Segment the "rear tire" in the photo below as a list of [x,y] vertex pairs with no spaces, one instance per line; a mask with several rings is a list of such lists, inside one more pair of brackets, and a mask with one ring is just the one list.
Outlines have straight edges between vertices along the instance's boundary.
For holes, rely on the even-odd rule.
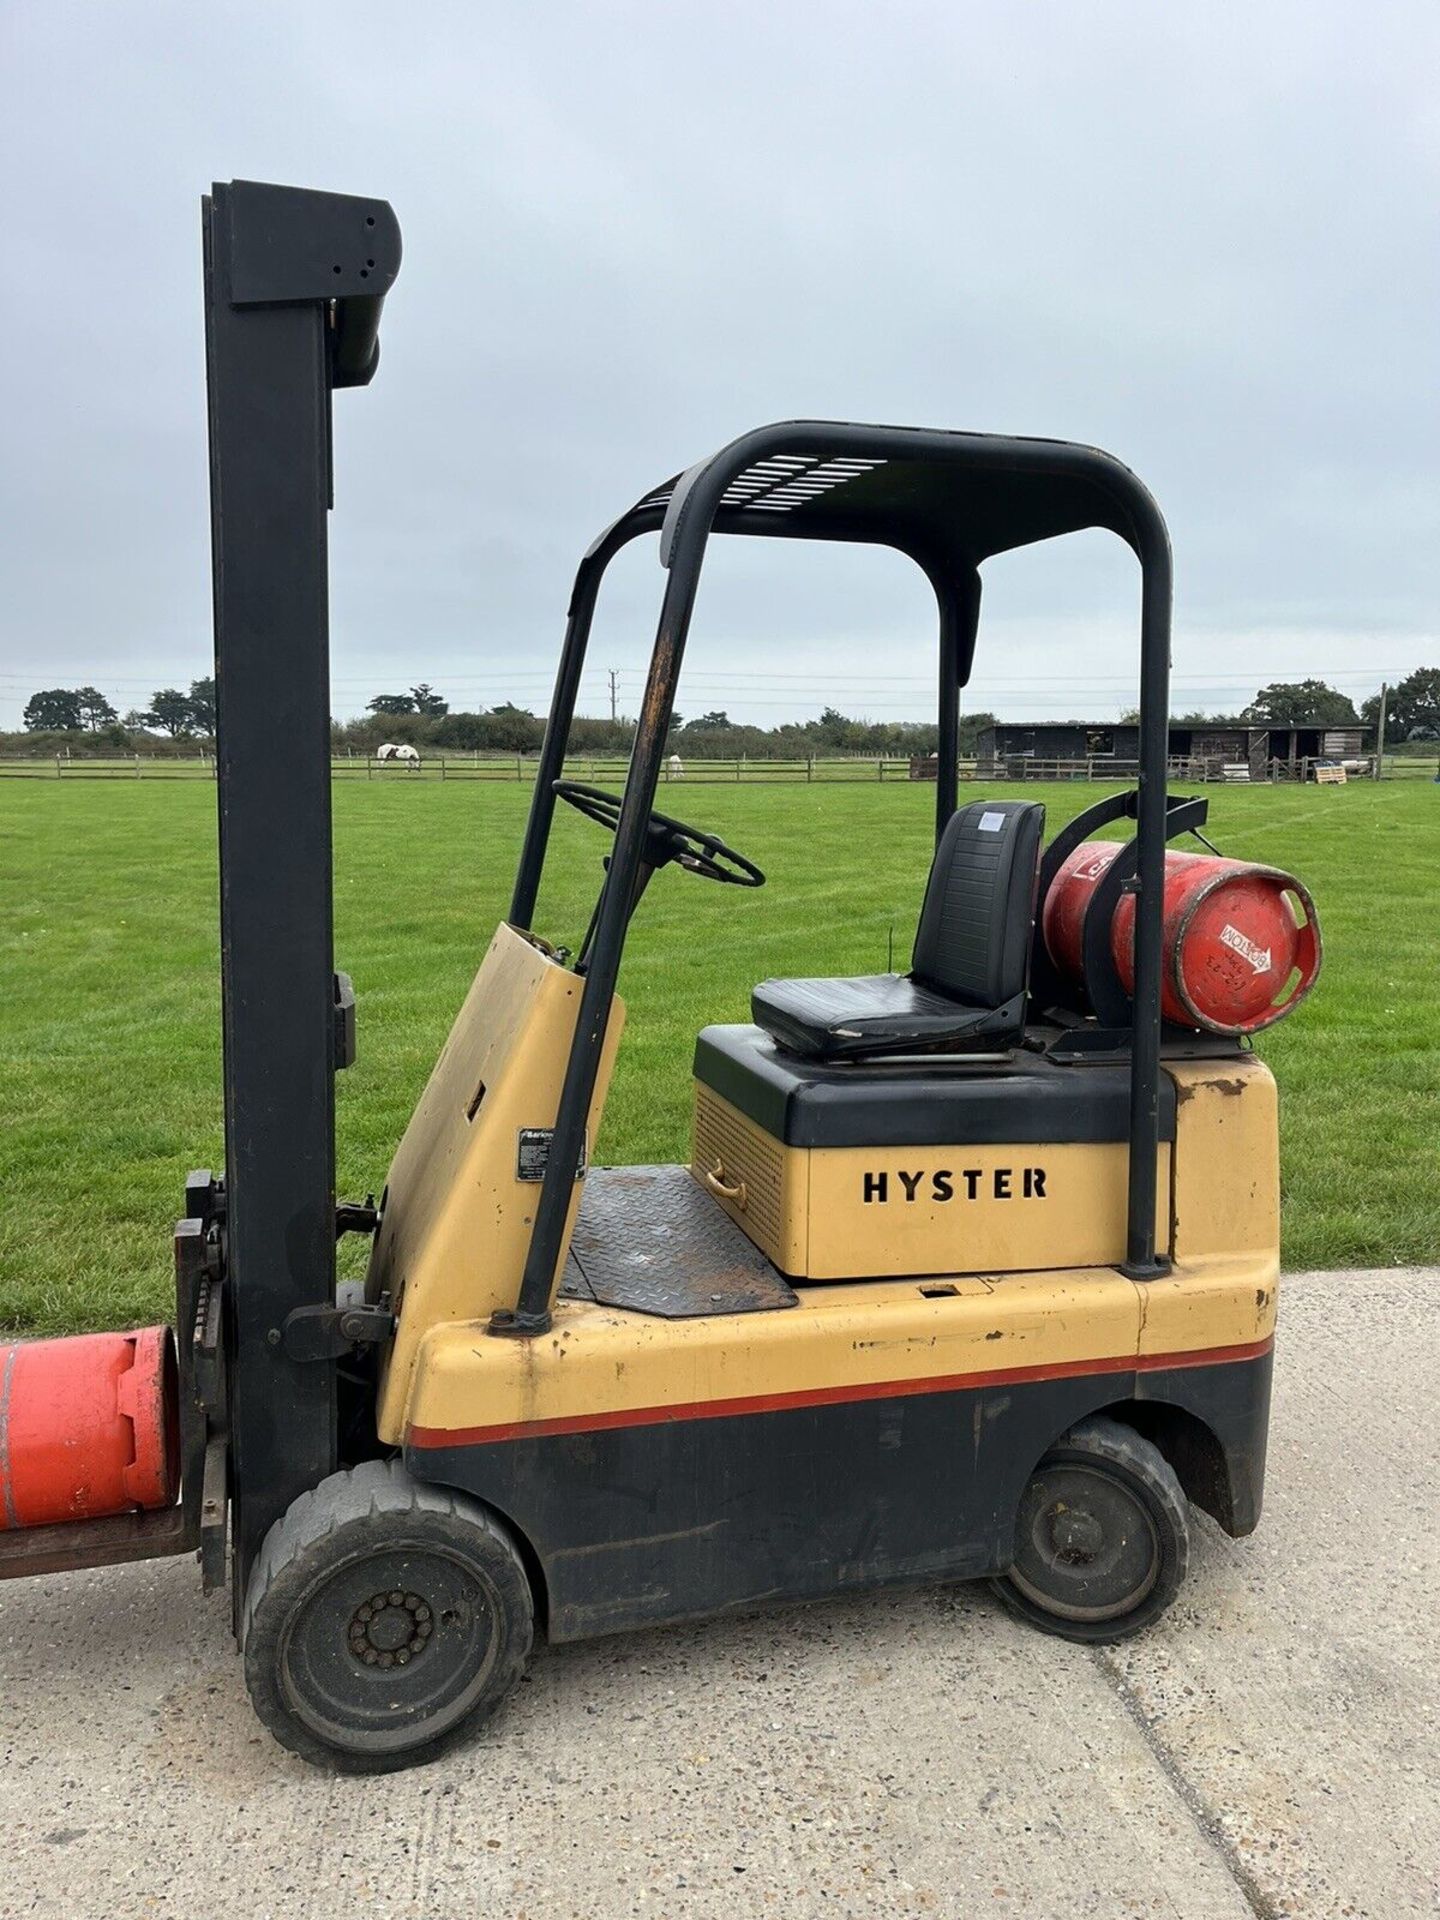
[[1022,1495],[1015,1520],[1015,1558],[1008,1570],[991,1584],[1009,1610],[1045,1632],[1082,1643],[1103,1644],[1125,1639],[1149,1626],[1172,1602],[1184,1578],[1190,1554],[1187,1503],[1174,1471],[1152,1442],[1116,1420],[1096,1415],[1076,1425],[1044,1457]]
[[534,1609],[529,1582],[514,1542],[495,1518],[471,1499],[414,1481],[397,1461],[370,1461],[331,1476],[297,1500],[267,1534],[249,1581],[241,1628],[246,1680],[257,1715],[280,1743],[313,1764],[344,1772],[386,1772],[428,1760],[495,1710],[520,1676],[532,1642]]

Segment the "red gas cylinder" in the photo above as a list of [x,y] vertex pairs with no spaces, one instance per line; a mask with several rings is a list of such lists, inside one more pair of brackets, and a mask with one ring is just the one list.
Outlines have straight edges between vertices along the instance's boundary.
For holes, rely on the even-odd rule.
[[113,1515],[138,1508],[160,1508],[174,1501],[178,1483],[178,1402],[174,1343],[168,1326],[121,1334],[98,1334],[0,1345],[0,1530]]
[[[1296,878],[1280,870],[1218,857],[1170,851],[1166,853],[1161,1013],[1170,1022],[1228,1035],[1257,1032],[1291,1012],[1316,982],[1322,953],[1318,918],[1309,893]],[[1121,849],[1116,843],[1092,842],[1080,846],[1061,866],[1043,904],[1042,931],[1047,951],[1060,972],[1081,979],[1084,917],[1100,880]],[[1126,992],[1133,990],[1134,895],[1122,894],[1111,927],[1111,952]]]

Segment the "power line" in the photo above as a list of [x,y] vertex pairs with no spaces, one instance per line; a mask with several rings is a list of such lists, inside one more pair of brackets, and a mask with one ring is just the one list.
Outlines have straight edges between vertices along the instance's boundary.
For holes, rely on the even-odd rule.
[[[142,677],[129,673],[114,677],[104,666],[67,664],[48,659],[43,665],[0,667],[0,680],[26,680],[38,673],[75,676],[98,675],[114,686],[149,687],[164,674],[157,670]],[[455,671],[440,667],[430,668],[445,685],[482,684],[497,680],[551,683],[555,677],[553,670],[520,670],[498,665],[479,671]],[[792,671],[757,668],[708,667],[697,662],[686,669],[691,677],[773,682],[814,680],[824,667]],[[1406,671],[1405,666],[1319,666],[1308,662],[1295,665],[1275,665],[1259,671],[1304,673],[1309,676],[1364,678]],[[639,665],[602,669],[591,665],[583,671],[591,677],[644,680],[648,667]],[[347,673],[336,676],[331,683],[335,688],[371,686],[383,678],[384,669],[369,674]],[[1132,678],[1130,674],[1084,674],[1046,675],[1046,679],[1111,680]],[[832,676],[835,680],[880,682],[880,676],[849,671]],[[1205,679],[1212,676],[1197,672],[1172,673],[1172,679]],[[934,675],[904,676],[916,684],[933,685]],[[883,676],[886,684],[893,684],[897,676]]]
[[[903,689],[933,690],[936,681],[930,676],[857,677],[816,672],[807,675],[696,669],[681,674],[688,686],[732,686],[775,685],[778,691],[805,686],[848,691],[892,692]],[[52,666],[30,672],[0,671],[0,683],[33,688],[38,680],[59,677],[86,681],[92,676],[113,691],[154,691],[157,675],[143,680],[109,678],[102,669],[65,669]],[[998,691],[1052,687],[1133,686],[1138,676],[1130,674],[1057,675],[1045,672],[1030,678],[1001,681],[980,675],[982,683]],[[509,674],[499,670],[482,676],[440,674],[440,684],[447,689],[510,690],[522,686],[552,686],[552,674]],[[1261,672],[1231,676],[1200,673],[1172,673],[1170,684],[1239,689],[1255,685],[1267,670],[1272,675],[1305,671],[1298,668],[1272,668]],[[1325,668],[1307,670],[1304,677],[1371,682],[1405,676],[1409,668],[1395,666],[1339,669]],[[594,691],[594,675],[601,672],[612,695],[620,678],[644,683],[643,669],[588,669]],[[373,690],[375,678],[332,680],[332,694],[353,694]]]
[[[700,668],[682,672],[682,680],[692,684],[730,684],[747,685],[785,681],[829,687],[873,687],[880,691],[905,686],[934,689],[934,677],[894,676],[856,678],[822,673],[796,674],[709,672]],[[1062,675],[1040,672],[1026,680],[987,682],[995,686],[1073,685],[1083,687],[1105,684],[1134,685],[1138,678],[1137,674],[1090,674]],[[1301,672],[1308,678],[1375,680],[1379,676],[1407,671],[1394,667],[1354,669],[1269,669],[1270,673]],[[1171,674],[1171,683],[1239,687],[1253,685],[1260,676],[1254,673],[1238,674],[1233,677],[1204,673]]]

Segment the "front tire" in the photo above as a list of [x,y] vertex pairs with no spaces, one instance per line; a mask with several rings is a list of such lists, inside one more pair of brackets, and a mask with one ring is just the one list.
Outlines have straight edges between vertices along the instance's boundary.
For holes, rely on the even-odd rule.
[[342,1772],[386,1772],[433,1758],[458,1735],[492,1713],[520,1676],[533,1638],[533,1599],[516,1545],[494,1517],[472,1500],[412,1480],[398,1461],[370,1461],[331,1476],[292,1505],[266,1536],[248,1584],[242,1627],[246,1681],[257,1715],[280,1743],[312,1763]]
[[1014,1561],[992,1585],[1009,1610],[1044,1631],[1079,1643],[1100,1644],[1122,1640],[1146,1628],[1171,1604],[1184,1578],[1190,1556],[1187,1502],[1173,1470],[1153,1443],[1114,1419],[1095,1415],[1072,1428],[1043,1459],[1022,1495],[1016,1518]]

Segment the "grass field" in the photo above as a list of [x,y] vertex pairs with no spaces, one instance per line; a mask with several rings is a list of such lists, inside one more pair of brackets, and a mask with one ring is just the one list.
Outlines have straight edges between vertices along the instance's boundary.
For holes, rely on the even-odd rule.
[[[209,784],[14,782],[0,794],[0,1327],[30,1332],[158,1319],[169,1311],[169,1231],[188,1167],[222,1164],[213,788]],[[1297,1267],[1440,1259],[1440,789],[1418,784],[1317,789],[1212,789],[1211,835],[1227,852],[1296,868],[1318,900],[1328,953],[1325,975],[1310,1002],[1261,1044],[1281,1080],[1286,1264]],[[615,1162],[687,1156],[690,1046],[700,1024],[745,1019],[751,983],[770,974],[883,970],[892,925],[897,963],[905,964],[930,848],[932,788],[880,783],[850,788],[696,788],[665,800],[756,858],[771,878],[763,893],[738,893],[668,870],[643,901],[621,978],[631,1017],[596,1158]],[[354,975],[359,997],[359,1061],[337,1081],[340,1185],[352,1197],[382,1188],[390,1154],[507,897],[529,792],[516,787],[342,783],[335,788],[337,961]],[[605,837],[568,812],[559,822],[539,928],[573,944],[588,917]],[[1047,800],[1054,828],[1100,790],[1070,785],[1024,792]]]

